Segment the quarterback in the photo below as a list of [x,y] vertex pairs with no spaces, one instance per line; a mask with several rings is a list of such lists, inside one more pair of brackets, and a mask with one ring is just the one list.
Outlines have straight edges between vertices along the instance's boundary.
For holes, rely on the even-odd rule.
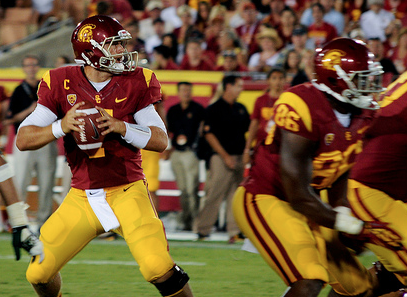
[[274,125],[263,142],[256,149],[249,175],[236,192],[233,205],[235,218],[242,231],[251,241],[268,264],[282,279],[288,287],[283,296],[318,296],[324,284],[330,284],[334,290],[330,296],[371,296],[373,288],[371,275],[338,239],[338,231],[358,236],[365,228],[365,222],[352,216],[347,205],[346,194],[348,173],[362,149],[362,135],[371,122],[378,105],[371,94],[382,91],[380,79],[382,72],[381,67],[373,61],[373,57],[363,43],[340,37],[317,50],[315,59],[316,79],[311,83],[307,83],[290,88],[279,97],[274,106]]
[[406,225],[407,211],[407,156],[406,152],[407,144],[407,71],[400,78],[390,85],[382,96],[380,102],[381,108],[378,117],[367,131],[363,152],[357,157],[355,166],[351,171],[348,189],[348,197],[350,205],[356,217],[366,221],[371,220],[376,220],[387,224],[386,229],[380,235],[380,240],[374,243],[367,243],[366,246],[375,253],[381,263],[375,265],[382,265],[381,270],[387,271],[387,279],[396,287],[405,287],[407,283],[407,229]]
[[[160,85],[153,71],[136,66],[137,52],[127,52],[126,43],[132,36],[115,20],[106,16],[93,16],[82,21],[73,32],[71,41],[78,66],[68,66],[51,70],[43,75],[38,91],[38,104],[35,110],[21,125],[17,135],[16,144],[20,150],[33,150],[63,136],[66,157],[72,173],[71,189],[58,209],[42,227],[40,239],[44,246],[44,258],[41,262],[39,257],[33,257],[25,275],[39,296],[61,296],[61,277],[59,272],[63,266],[87,245],[92,239],[105,232],[112,231],[123,236],[146,281],[151,282],[163,296],[193,296],[188,283],[189,277],[171,258],[163,226],[150,199],[141,165],[140,149],[162,152],[167,146],[168,141],[165,126],[153,106],[162,99]],[[80,132],[81,122],[77,119],[83,114],[78,110],[85,100],[92,102],[103,115],[96,120],[99,128],[103,129],[104,140],[103,145],[95,154],[89,156],[77,146],[71,132]]]

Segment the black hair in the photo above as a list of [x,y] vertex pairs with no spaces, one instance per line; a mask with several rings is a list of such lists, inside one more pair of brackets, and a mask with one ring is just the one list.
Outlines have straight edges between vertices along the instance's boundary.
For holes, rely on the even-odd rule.
[[224,91],[225,91],[228,84],[230,84],[234,85],[238,79],[242,79],[241,78],[240,76],[232,75],[227,75],[229,76],[225,76],[222,80],[222,86]]
[[282,68],[278,67],[275,67],[271,69],[267,74],[267,79],[269,79],[273,73],[277,72],[283,74],[284,78],[286,76],[285,72]]
[[162,45],[160,45],[153,48],[153,51],[157,52],[157,53],[162,55],[165,59],[169,59],[171,56],[171,50],[168,46]]
[[191,86],[192,88],[192,83],[185,81],[180,81],[182,82],[178,82],[177,85],[177,90],[179,90],[180,86],[183,85]]

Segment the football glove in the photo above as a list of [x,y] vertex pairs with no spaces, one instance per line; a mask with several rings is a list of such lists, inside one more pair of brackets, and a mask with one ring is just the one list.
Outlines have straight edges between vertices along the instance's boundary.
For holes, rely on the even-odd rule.
[[40,258],[40,264],[44,258],[43,243],[39,240],[37,236],[28,229],[28,226],[20,226],[12,228],[12,245],[13,245],[17,262],[21,258],[20,249],[22,248],[28,252],[32,257],[39,256]]

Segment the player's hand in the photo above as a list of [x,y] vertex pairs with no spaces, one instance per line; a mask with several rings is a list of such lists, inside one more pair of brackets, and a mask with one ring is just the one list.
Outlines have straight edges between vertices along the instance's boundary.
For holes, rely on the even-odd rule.
[[77,109],[81,106],[85,104],[85,102],[84,101],[76,104],[69,110],[68,111],[62,119],[61,124],[62,129],[65,134],[69,133],[73,131],[81,132],[81,129],[78,127],[83,124],[82,123],[81,121],[77,120],[77,118],[83,116],[83,113],[78,112]]
[[340,234],[340,240],[347,246],[355,250],[362,249],[365,244],[369,243],[384,247],[392,250],[397,251],[405,249],[402,243],[402,239],[400,235],[395,231],[390,228],[388,223],[377,221],[369,221],[364,223],[362,231],[357,235],[352,235],[344,233]]
[[104,115],[96,120],[99,124],[98,123],[98,128],[106,129],[102,132],[102,135],[106,135],[111,132],[120,134],[124,137],[126,133],[126,127],[124,122],[115,118],[110,116],[104,109],[98,106],[96,106],[96,110],[97,109]]
[[21,258],[20,249],[22,248],[28,252],[32,256],[40,256],[40,264],[44,258],[43,243],[39,240],[37,236],[29,230],[27,226],[19,226],[12,229],[13,233],[12,234],[12,244],[14,248],[17,262]]

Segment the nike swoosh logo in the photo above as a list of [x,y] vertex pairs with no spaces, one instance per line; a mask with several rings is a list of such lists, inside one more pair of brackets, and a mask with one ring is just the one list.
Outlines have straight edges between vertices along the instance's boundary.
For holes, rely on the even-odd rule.
[[121,99],[118,99],[116,96],[115,102],[118,103],[119,103],[126,100],[128,98],[126,97],[125,97]]
[[89,195],[94,195],[98,192],[89,192]]
[[124,193],[126,191],[134,185],[135,184],[131,185],[128,187],[123,189]]
[[97,140],[100,138],[100,135],[97,129],[97,128],[91,119],[89,119],[90,122],[94,131],[95,135],[96,136],[92,136],[91,135],[92,139]]

